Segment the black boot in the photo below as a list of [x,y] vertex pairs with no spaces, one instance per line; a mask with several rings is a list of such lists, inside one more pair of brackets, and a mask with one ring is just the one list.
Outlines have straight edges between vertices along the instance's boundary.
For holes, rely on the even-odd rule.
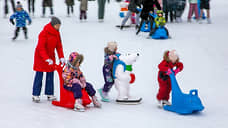
[[23,27],[25,38],[26,39],[28,39],[27,32],[27,28],[25,27]]
[[18,32],[20,31],[20,27],[17,27],[15,31],[15,34],[13,38],[11,39],[14,40],[18,37]]

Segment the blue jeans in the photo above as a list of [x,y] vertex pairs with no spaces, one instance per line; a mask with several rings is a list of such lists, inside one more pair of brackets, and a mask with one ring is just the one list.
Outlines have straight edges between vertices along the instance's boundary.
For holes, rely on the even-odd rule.
[[[45,91],[45,95],[53,95],[54,93],[54,72],[47,72],[46,75]],[[43,76],[43,72],[38,72],[37,70],[35,77],[33,87],[33,91],[32,95],[35,96],[40,96],[42,85]]]

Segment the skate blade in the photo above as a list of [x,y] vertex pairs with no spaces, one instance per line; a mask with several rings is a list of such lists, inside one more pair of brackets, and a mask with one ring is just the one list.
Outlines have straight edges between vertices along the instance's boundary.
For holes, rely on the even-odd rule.
[[74,111],[79,112],[85,112],[85,109],[74,108]]

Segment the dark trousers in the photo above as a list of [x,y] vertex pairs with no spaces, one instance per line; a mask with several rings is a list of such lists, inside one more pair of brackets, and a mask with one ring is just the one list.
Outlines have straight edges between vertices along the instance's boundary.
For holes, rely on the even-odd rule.
[[[46,75],[45,91],[45,95],[53,95],[54,93],[54,72],[47,72]],[[36,73],[33,86],[33,90],[32,95],[35,96],[40,96],[42,85],[43,76],[43,72],[36,72]]]
[[85,19],[87,19],[86,11],[81,10],[80,13],[80,20]]
[[114,83],[114,80],[112,74],[112,68],[108,65],[104,65],[103,68],[103,74],[105,83],[103,89],[104,92],[109,92],[112,87]]
[[168,23],[168,13],[170,17],[170,21],[173,22],[174,18],[176,21],[176,11],[166,11],[165,14],[165,19]]
[[[150,16],[149,15],[150,28],[151,32],[153,29],[154,17]],[[140,25],[137,32],[136,33],[137,36],[140,31],[143,24],[143,23],[147,21],[146,19],[142,19],[140,23]]]
[[[69,86],[64,85],[64,88],[69,91],[73,92],[75,100],[76,99],[83,97],[82,96],[82,89],[80,85],[80,84],[75,83],[75,84],[72,85],[72,87],[67,87]],[[86,82],[86,85],[85,90],[87,91],[88,95],[92,97],[93,96],[94,96],[96,92],[92,85],[90,83]]]
[[34,14],[35,10],[35,0],[28,0],[28,7],[29,13],[33,12]]
[[104,19],[105,7],[106,0],[98,0],[98,19]]
[[[50,14],[53,15],[54,14],[53,9],[54,8],[50,7]],[[43,7],[43,17],[45,15],[46,11],[46,7]]]
[[[8,0],[5,0],[4,13],[6,16],[9,12],[8,7],[9,9],[8,4]],[[16,10],[14,0],[10,0],[12,7],[13,12],[17,11]]]
[[[15,32],[14,38],[16,39],[18,37],[18,33],[19,33],[21,27],[16,27]],[[27,28],[26,27],[22,27],[22,28],[24,32],[25,37],[27,40]]]
[[67,14],[69,15],[71,11],[72,15],[74,13],[74,9],[73,6],[67,6]]

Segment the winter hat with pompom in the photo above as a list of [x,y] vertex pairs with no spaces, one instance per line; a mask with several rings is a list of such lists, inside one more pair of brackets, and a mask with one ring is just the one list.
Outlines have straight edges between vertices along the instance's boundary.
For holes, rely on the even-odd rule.
[[83,55],[79,54],[76,52],[72,52],[69,57],[69,60],[68,60],[71,65],[75,66],[75,65],[79,60],[80,65],[82,63],[83,59]]

